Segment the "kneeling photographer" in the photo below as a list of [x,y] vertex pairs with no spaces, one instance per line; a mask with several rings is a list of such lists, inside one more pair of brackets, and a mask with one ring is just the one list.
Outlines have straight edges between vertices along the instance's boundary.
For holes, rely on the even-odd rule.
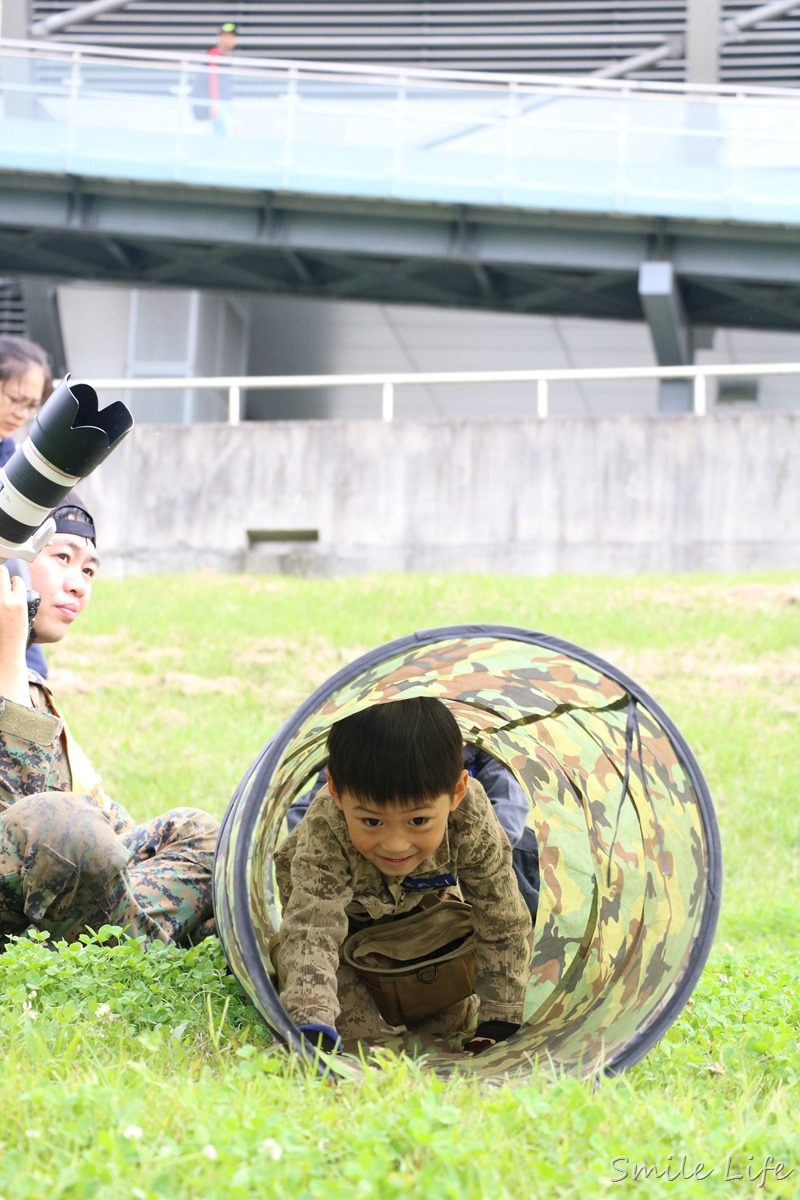
[[[44,680],[26,669],[25,652],[28,636],[27,592],[23,580],[0,567],[0,866],[0,939],[32,927],[47,931],[53,940],[73,941],[88,928],[109,924],[125,927],[129,935],[189,945],[212,932],[211,873],[219,823],[208,814],[192,807],[178,808],[138,825],[122,806],[105,793],[100,778],[71,735]],[[98,564],[94,521],[73,493],[51,513],[57,528],[51,541],[30,564],[31,583],[41,597],[33,625],[36,643],[52,644],[61,640],[89,603]]]
[[140,824],[105,793],[100,778],[72,736],[43,677],[27,668],[26,653],[29,643],[52,644],[60,641],[88,604],[98,566],[96,529],[91,515],[72,488],[95,469],[129,432],[134,420],[119,401],[100,411],[96,392],[86,384],[70,385],[66,378],[37,415],[27,438],[0,471],[0,564],[0,607],[0,944],[31,927],[48,933],[53,940],[75,941],[83,932],[110,923],[148,941],[192,943],[212,932],[211,877],[219,822],[201,809],[180,807]]

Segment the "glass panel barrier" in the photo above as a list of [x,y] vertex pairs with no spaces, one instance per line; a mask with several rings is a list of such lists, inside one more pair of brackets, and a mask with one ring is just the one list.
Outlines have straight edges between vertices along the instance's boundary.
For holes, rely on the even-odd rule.
[[694,218],[797,221],[800,214],[800,97],[776,92],[703,92],[605,81],[600,85],[538,83],[524,79],[340,69],[301,63],[225,64],[210,72],[202,59],[49,49],[34,53],[4,44],[0,60],[2,122],[0,169],[65,172],[188,184],[294,190],[312,193]]

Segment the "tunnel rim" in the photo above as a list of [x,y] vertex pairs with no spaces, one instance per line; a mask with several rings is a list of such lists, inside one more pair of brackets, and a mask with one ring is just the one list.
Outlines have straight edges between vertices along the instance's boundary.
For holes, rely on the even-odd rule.
[[[279,728],[252,763],[232,796],[220,827],[220,844],[244,788],[249,785],[254,796],[258,788],[259,804],[247,802],[238,816],[241,822],[236,850],[248,845],[259,823],[260,806],[281,755],[298,728],[339,688],[373,666],[417,647],[457,638],[487,638],[520,642],[560,653],[593,668],[620,685],[654,717],[673,743],[674,749],[694,788],[706,840],[706,880],[703,910],[687,962],[677,980],[674,992],[657,1016],[623,1045],[601,1071],[606,1076],[618,1075],[638,1062],[676,1021],[696,985],[710,953],[721,907],[722,863],[719,828],[708,785],[691,748],[673,720],[647,690],[606,659],[566,639],[522,627],[479,623],[432,627],[399,637],[371,650],[346,664],[320,684]],[[251,979],[255,985],[254,973],[265,987],[254,987],[264,1007],[269,1010],[271,1025],[285,1043],[315,1065],[320,1076],[336,1072],[335,1054],[322,1061],[320,1054],[310,1055],[301,1035],[287,1016],[265,967],[255,939],[247,883],[247,854],[235,853],[233,865],[233,909],[247,915],[243,926],[239,920],[236,930]],[[265,995],[276,1001],[278,1012],[263,1001]],[[216,909],[217,872],[215,868],[213,888]]]

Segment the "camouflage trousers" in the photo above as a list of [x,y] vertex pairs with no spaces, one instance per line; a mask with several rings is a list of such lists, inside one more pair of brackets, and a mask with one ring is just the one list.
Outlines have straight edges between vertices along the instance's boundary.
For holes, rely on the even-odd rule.
[[50,791],[20,799],[0,816],[0,941],[31,927],[48,932],[53,940],[75,941],[84,931],[108,924],[123,926],[131,936],[189,945],[213,931],[211,896],[212,868],[218,830],[218,821],[199,809],[176,808],[157,818],[115,831],[111,814],[83,794]]

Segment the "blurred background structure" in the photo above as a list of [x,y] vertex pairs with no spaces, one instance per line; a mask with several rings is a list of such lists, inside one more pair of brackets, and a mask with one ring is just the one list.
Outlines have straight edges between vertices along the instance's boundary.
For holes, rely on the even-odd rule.
[[[454,2],[240,2],[4,0],[1,35],[33,46],[2,55],[5,116],[25,105],[40,120],[98,123],[95,162],[71,171],[68,148],[48,179],[46,156],[21,164],[39,185],[23,189],[12,161],[0,162],[6,197],[0,220],[2,330],[25,332],[46,342],[60,364],[103,376],[333,373],[523,369],[800,360],[800,266],[798,238],[800,3],[708,0],[636,0],[478,4]],[[177,131],[172,145],[156,144],[162,130],[174,128],[194,76],[222,20],[238,22],[238,43],[231,64],[240,138],[222,147],[186,112],[185,140],[204,144],[219,161],[194,186],[165,159],[160,179],[129,170],[139,212],[113,213],[108,176],[125,179],[126,171],[103,161],[103,132],[125,147],[125,130],[153,135],[153,156],[185,153]],[[265,127],[280,106],[295,109],[294,154],[312,160],[317,147],[303,140],[302,120],[350,127],[339,153],[363,156],[378,143],[396,146],[351,197],[344,181],[295,178],[241,178],[241,161],[285,157],[286,126],[277,139]],[[602,381],[561,387],[553,410],[568,416],[691,408],[688,385]],[[531,412],[530,388],[426,388],[404,393],[404,415],[422,418],[481,414],[518,417]],[[246,417],[367,415],[376,411],[363,392],[340,390],[246,396]],[[405,169],[398,153],[432,143],[474,178],[445,191],[420,179],[412,197],[393,186]],[[710,403],[795,407],[796,378],[741,379],[715,386]],[[136,396],[139,420],[188,420],[222,416],[219,397]],[[487,140],[517,137],[514,173],[535,185],[509,197],[487,194],[474,177],[509,160],[491,161]],[[778,174],[793,190],[784,209],[730,204],[708,211],[708,190],[734,201],[748,167],[762,172],[755,189],[769,193]],[[567,162],[573,173],[548,192],[534,186]],[[623,192],[643,172],[645,203],[633,208]],[[342,75],[342,64],[381,67],[383,75]],[[500,89],[481,107],[482,82],[474,73],[496,80]],[[336,64],[337,75],[290,67],[290,63]],[[662,185],[684,169],[671,205]],[[247,66],[279,59],[285,72]],[[412,76],[404,68],[464,75]],[[510,135],[508,103],[519,105]],[[184,56],[181,66],[157,55]]]
[[[391,415],[404,421],[528,421],[542,415],[580,420],[703,412],[731,415],[799,412],[800,374],[758,372],[752,365],[800,363],[800,0],[595,0],[477,3],[468,0],[292,0],[187,3],[183,0],[4,0],[0,9],[2,113],[0,154],[0,329],[27,334],[49,347],[58,369],[105,381],[225,377],[237,387],[166,387],[125,392],[140,424],[370,418],[380,414],[380,391],[344,383],[300,389],[247,387],[242,377],[375,375],[481,371],[490,377],[468,384],[425,380],[390,393]],[[693,366],[732,368],[698,387],[691,378],[565,378],[543,393],[537,381],[496,382],[493,372]],[[217,69],[228,81],[224,130],[203,95],[207,50],[226,21],[237,23],[237,46]],[[783,531],[791,550],[745,556],[744,565],[793,561],[800,533]],[[702,555],[668,560],[697,565],[718,560]]]

